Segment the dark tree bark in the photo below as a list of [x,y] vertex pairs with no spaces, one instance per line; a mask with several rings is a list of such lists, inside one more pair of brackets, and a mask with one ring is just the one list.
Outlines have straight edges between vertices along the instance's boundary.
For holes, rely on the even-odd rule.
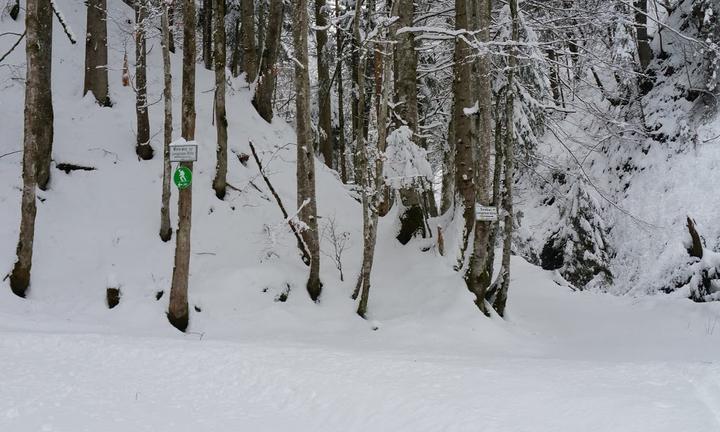
[[[475,182],[476,202],[484,206],[489,206],[491,202],[490,189],[492,188],[489,163],[492,156],[493,144],[492,96],[491,83],[491,66],[489,55],[485,54],[478,57],[476,61],[476,100],[479,110],[476,126],[478,141],[475,157]],[[494,246],[489,244],[489,238],[493,223],[485,221],[476,221],[473,240],[473,246],[465,279],[468,288],[476,297],[476,304],[483,313],[488,313],[485,303],[486,292],[491,282],[492,275],[487,264],[489,249]],[[474,0],[475,12],[475,24],[474,29],[479,32],[480,40],[486,43],[490,41],[491,9],[491,0]]]
[[255,32],[254,13],[254,0],[241,0],[242,41],[243,57],[243,69],[246,74],[246,81],[250,83],[254,82],[256,78],[258,70],[257,61],[257,52]]
[[[37,104],[35,113],[38,118],[38,124],[42,124],[41,130],[37,131],[36,137],[34,161],[36,172],[36,184],[42,190],[47,190],[50,182],[54,129],[53,125],[54,115],[52,96],[50,84],[52,79],[52,41],[53,11],[47,0],[40,0],[37,12],[38,27],[37,40],[39,52],[37,65],[42,85],[39,90],[40,100]],[[28,37],[26,44],[31,43]]]
[[272,96],[275,85],[277,71],[276,70],[276,65],[282,30],[282,22],[284,5],[282,0],[270,0],[269,20],[267,28],[267,33],[264,38],[265,42],[265,46],[262,54],[259,79],[256,91],[253,100],[253,104],[262,118],[271,123],[273,117]]
[[[26,0],[26,55],[27,61],[25,95],[23,159],[22,179],[23,183],[22,193],[20,231],[16,251],[17,259],[10,274],[10,286],[13,293],[24,298],[30,285],[33,251],[36,210],[36,196],[37,175],[36,170],[36,152],[41,141],[47,137],[47,128],[53,124],[53,118],[45,116],[48,112],[52,113],[52,107],[48,110],[43,104],[52,104],[51,83],[45,72],[50,70],[51,56],[51,47],[47,45],[52,43],[52,9],[49,0]],[[52,140],[52,127],[50,127],[50,140]]]
[[331,82],[329,74],[329,65],[327,41],[327,32],[328,20],[327,15],[326,0],[315,0],[316,39],[317,45],[318,91],[318,97],[319,119],[318,123],[319,143],[320,152],[323,156],[325,164],[332,169],[333,166],[333,142],[331,116],[331,103],[330,92]]
[[225,8],[224,4],[226,0],[213,0],[215,23],[214,45],[215,73],[215,119],[217,135],[216,160],[216,168],[215,177],[213,181],[213,188],[218,199],[224,199],[226,193],[227,177],[227,122],[225,102],[225,94],[226,90],[225,85],[226,78],[225,71],[226,47],[226,37],[224,24]]
[[318,301],[322,287],[319,274],[320,262],[319,237],[317,218],[317,209],[315,185],[315,159],[313,147],[312,128],[310,114],[310,92],[308,50],[308,21],[307,0],[299,0],[294,4],[293,29],[294,54],[296,63],[295,70],[297,137],[297,205],[299,209],[299,218],[308,227],[302,231],[302,239],[306,245],[311,257],[310,273],[307,284],[307,290],[312,301]]
[[[175,259],[173,272],[168,315],[169,322],[175,327],[184,332],[187,328],[189,322],[188,293],[188,285],[191,243],[192,186],[179,191],[178,214],[178,227],[176,241]],[[181,135],[187,141],[193,141],[195,136],[195,51],[196,47],[195,28],[195,5],[194,0],[184,0],[183,55],[182,106],[182,114]],[[192,170],[193,162],[183,162],[179,164]]]
[[[336,57],[338,105],[338,161],[342,183],[347,183],[348,179],[346,158],[345,127],[344,99],[343,70],[342,54],[344,38],[343,31],[336,31]],[[336,18],[339,19],[341,13],[338,0],[335,0]]]
[[87,0],[87,26],[85,52],[84,95],[91,91],[99,105],[110,106],[111,104],[108,93],[108,73],[107,64],[108,60],[107,45],[107,0]]
[[212,4],[213,0],[202,0],[201,16],[200,17],[202,28],[203,42],[202,49],[203,59],[205,68],[212,71],[213,63],[213,48],[212,39],[213,11]]
[[[474,144],[472,137],[472,128],[471,119],[464,112],[464,108],[470,108],[473,104],[471,89],[472,75],[472,64],[470,60],[472,52],[471,48],[463,38],[455,38],[453,92],[454,97],[453,118],[454,123],[455,171],[455,185],[456,199],[463,208],[464,227],[462,237],[459,261],[457,266],[458,270],[464,268],[469,239],[474,229],[475,215],[475,194],[474,181],[475,175],[473,155]],[[466,0],[455,0],[456,30],[469,30],[469,23]]]
[[517,64],[518,49],[519,31],[518,4],[517,0],[509,0],[512,23],[511,24],[511,34],[512,40],[515,44],[511,46],[508,58],[508,81],[505,118],[506,124],[506,131],[504,147],[504,192],[503,196],[504,222],[503,232],[504,236],[503,243],[503,253],[499,278],[500,278],[499,289],[493,303],[493,307],[500,316],[504,317],[510,281],[510,262],[513,226],[513,170],[515,137],[514,114],[514,100],[515,96],[514,81],[514,75]]
[[164,81],[164,116],[163,157],[162,205],[161,206],[161,222],[159,235],[162,240],[166,242],[170,240],[172,236],[172,230],[170,218],[171,172],[171,165],[169,155],[169,146],[172,140],[172,134],[173,130],[172,121],[172,83],[170,51],[169,10],[168,3],[163,1],[162,4],[161,27],[162,35],[162,46]]
[[136,74],[135,78],[136,104],[137,132],[136,153],[140,159],[145,160],[153,159],[153,150],[150,144],[150,132],[149,117],[147,105],[147,83],[146,72],[147,60],[146,37],[146,28],[148,16],[148,9],[147,0],[137,0],[135,4],[136,28]]

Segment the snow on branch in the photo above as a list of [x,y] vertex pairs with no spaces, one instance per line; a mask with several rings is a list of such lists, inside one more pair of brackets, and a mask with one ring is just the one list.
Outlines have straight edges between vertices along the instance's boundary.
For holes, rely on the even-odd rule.
[[431,166],[427,159],[427,151],[416,144],[412,141],[412,132],[409,127],[403,126],[391,132],[387,139],[387,147],[385,153],[385,161],[383,169],[383,173],[387,184],[397,190],[413,186],[416,179],[420,178],[431,179],[433,174]]
[[50,0],[51,8],[52,6],[53,11],[67,36],[72,44],[76,44],[77,42],[76,38],[60,9],[57,6],[55,0]]

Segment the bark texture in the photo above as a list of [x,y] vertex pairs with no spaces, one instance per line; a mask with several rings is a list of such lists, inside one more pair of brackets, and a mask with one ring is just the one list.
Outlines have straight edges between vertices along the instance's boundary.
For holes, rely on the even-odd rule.
[[213,188],[218,199],[224,199],[226,193],[227,179],[227,122],[225,102],[225,95],[226,91],[225,84],[226,78],[225,69],[226,47],[226,37],[224,24],[225,8],[224,4],[226,0],[213,0],[215,23],[214,45],[215,73],[215,120],[217,136],[216,157],[216,166],[215,177],[213,181]]
[[254,7],[254,0],[241,0],[240,6],[241,6],[242,41],[243,59],[243,69],[246,74],[246,81],[250,83],[254,82],[256,78],[258,70],[257,61],[257,51],[255,38]]
[[326,0],[315,0],[316,40],[318,79],[318,98],[319,118],[318,122],[319,144],[320,151],[323,156],[325,164],[332,169],[333,165],[333,138],[331,118],[331,101],[330,94],[331,82],[329,74],[329,59],[327,43],[328,39],[327,34],[328,19],[327,14]]
[[213,65],[213,48],[212,37],[213,15],[213,5],[212,7],[213,0],[202,0],[201,16],[202,34],[202,48],[203,60],[205,68],[212,71]]
[[312,300],[317,301],[321,294],[322,286],[319,275],[320,257],[315,184],[315,173],[311,118],[310,113],[310,92],[308,52],[308,21],[307,0],[299,0],[294,4],[293,29],[294,54],[296,62],[295,68],[297,139],[297,204],[300,209],[299,218],[307,227],[302,232],[302,237],[310,254],[311,259],[310,272],[307,284],[307,290]]
[[[479,110],[476,126],[478,140],[475,156],[475,180],[476,202],[486,207],[491,204],[490,160],[493,148],[492,111],[491,66],[488,53],[478,57],[476,64],[476,100]],[[476,221],[473,240],[473,246],[465,279],[468,288],[476,297],[476,304],[483,313],[488,314],[485,304],[485,296],[491,281],[492,274],[488,272],[487,260],[489,249],[489,238],[493,223],[484,221]],[[491,0],[474,0],[476,25],[475,30],[479,32],[480,40],[487,43],[490,39],[489,27],[491,23]]]
[[43,116],[48,110],[41,105],[52,102],[51,81],[45,79],[44,69],[49,69],[51,49],[44,44],[51,42],[52,9],[48,0],[26,0],[26,57],[27,61],[25,95],[24,122],[23,160],[22,179],[23,183],[22,192],[20,230],[16,251],[17,259],[10,274],[10,286],[13,293],[24,298],[30,285],[36,211],[36,152],[38,143],[46,137],[46,129],[54,120]]
[[[470,108],[473,104],[471,89],[472,75],[471,48],[463,38],[456,38],[455,42],[453,87],[454,103],[453,111],[455,159],[455,183],[456,199],[463,207],[464,228],[460,248],[460,254],[457,266],[458,270],[464,267],[470,238],[474,230],[475,214],[474,206],[475,202],[473,146],[472,131],[472,121],[464,112],[464,108]],[[466,0],[455,0],[456,30],[467,30],[469,25]]]
[[[178,228],[176,238],[176,248],[168,315],[169,322],[181,331],[186,331],[189,322],[188,293],[188,284],[191,244],[192,186],[179,191],[178,214]],[[182,116],[181,133],[183,138],[188,141],[194,140],[195,134],[195,51],[196,47],[195,28],[195,5],[194,0],[184,0],[183,55],[182,102]],[[184,162],[179,164],[192,170],[193,162]]]
[[168,242],[172,236],[172,230],[170,218],[171,172],[171,165],[169,155],[169,146],[172,141],[172,134],[173,130],[172,119],[172,82],[170,52],[169,10],[167,2],[162,2],[161,28],[162,36],[162,47],[164,82],[164,88],[163,92],[164,102],[164,124],[163,147],[163,175],[162,188],[161,221],[159,234],[162,241]]
[[146,37],[146,29],[148,17],[148,9],[147,0],[137,0],[135,4],[136,28],[136,49],[135,53],[136,57],[136,71],[135,80],[136,102],[137,133],[136,148],[136,153],[140,159],[145,160],[153,159],[153,150],[150,144],[150,132],[149,117],[147,105],[147,83],[146,72],[147,60]]
[[265,44],[262,55],[259,80],[253,100],[253,104],[262,118],[271,123],[273,117],[272,96],[275,85],[277,72],[276,67],[277,58],[282,30],[282,22],[284,5],[282,0],[270,0],[269,17],[268,16],[267,34],[264,38]]
[[108,73],[107,64],[108,60],[107,45],[107,0],[87,0],[87,11],[85,55],[84,95],[91,91],[99,105],[106,106],[111,105],[108,93]]
[[515,69],[517,65],[518,48],[516,44],[519,39],[519,31],[518,4],[517,0],[509,0],[512,21],[511,28],[512,41],[516,43],[511,46],[508,61],[508,83],[505,112],[506,126],[506,133],[504,145],[504,183],[503,206],[504,213],[503,240],[503,254],[501,263],[499,288],[493,303],[493,307],[500,316],[504,316],[510,281],[510,262],[513,225],[513,173],[515,134],[514,121],[514,100],[515,96],[514,81]]
[[[36,66],[39,79],[42,83],[38,93],[39,100],[35,109],[38,124],[42,125],[35,135],[34,159],[36,174],[36,184],[42,190],[48,190],[51,174],[52,151],[54,132],[54,114],[51,89],[52,67],[52,41],[53,13],[52,8],[47,0],[40,0],[36,15],[38,24],[38,33],[36,33],[36,41],[38,48]],[[28,37],[26,44],[31,43]]]

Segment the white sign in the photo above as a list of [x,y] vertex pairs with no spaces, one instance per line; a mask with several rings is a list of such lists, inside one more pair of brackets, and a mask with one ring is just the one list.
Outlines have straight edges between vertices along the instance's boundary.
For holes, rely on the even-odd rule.
[[170,162],[186,162],[197,161],[198,148],[197,144],[172,144],[169,146],[170,152]]
[[490,222],[498,220],[498,215],[496,207],[492,207],[480,205],[481,204],[475,204],[476,220],[479,221],[490,221]]

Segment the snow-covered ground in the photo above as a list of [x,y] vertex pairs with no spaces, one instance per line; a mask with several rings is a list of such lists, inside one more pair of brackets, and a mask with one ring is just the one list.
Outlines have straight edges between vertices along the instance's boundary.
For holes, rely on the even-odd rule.
[[[197,105],[200,158],[195,167],[190,293],[191,313],[189,333],[179,333],[165,320],[174,244],[159,241],[161,159],[140,163],[134,153],[134,92],[119,85],[124,47],[133,52],[126,20],[133,12],[120,2],[110,2],[111,108],[100,108],[82,94],[83,46],[71,46],[56,24],[54,38],[53,86],[55,109],[54,161],[94,166],[96,171],[66,173],[53,169],[50,190],[39,194],[32,286],[25,301],[12,296],[6,282],[0,283],[0,432],[275,431],[608,431],[720,431],[720,306],[667,297],[621,297],[574,291],[554,283],[555,276],[514,257],[507,319],[485,318],[477,310],[458,273],[452,271],[455,255],[439,256],[433,239],[418,239],[403,247],[394,240],[396,213],[381,220],[369,307],[370,322],[358,318],[350,298],[361,259],[361,222],[358,202],[332,171],[317,163],[318,204],[321,229],[328,230],[331,218],[350,238],[343,260],[345,278],[342,282],[329,255],[333,250],[326,231],[322,241],[324,289],[320,304],[312,304],[304,290],[306,271],[285,224],[252,159],[244,167],[234,154],[249,153],[248,140],[255,142],[271,180],[289,209],[295,206],[294,131],[279,119],[269,126],[252,110],[242,79],[234,80],[228,99],[231,191],[223,202],[216,199],[210,186],[215,165],[212,117],[212,74],[198,65]],[[0,155],[22,148],[24,52],[22,43],[0,70]],[[0,275],[13,266],[20,202],[20,156],[14,153],[0,158]],[[149,101],[159,101],[161,88],[159,42],[149,42]],[[61,6],[76,34],[84,34],[84,2],[67,0]],[[162,102],[150,107],[153,146],[160,155]],[[107,285],[120,285],[122,302],[110,311],[104,303]],[[1,31],[22,32],[22,24],[5,19],[0,24]],[[173,59],[175,95],[179,95],[180,54]],[[452,251],[457,233],[446,231],[446,250]],[[176,126],[179,130],[179,96],[175,99]],[[286,303],[275,300],[289,289]],[[13,41],[1,39],[0,52]]]
[[[553,283],[549,275],[517,258],[507,323],[496,319],[442,321],[434,317],[409,317],[383,322],[377,332],[348,315],[344,321],[356,321],[353,328],[338,325],[340,321],[321,318],[294,324],[295,315],[280,302],[274,312],[233,327],[233,335],[211,331],[183,335],[157,330],[145,336],[83,328],[65,320],[4,312],[0,317],[0,371],[0,431],[238,431],[564,431],[717,431],[720,427],[720,309],[713,304],[697,305],[687,300],[618,298],[606,295],[572,292]],[[270,323],[294,323],[280,332]]]

